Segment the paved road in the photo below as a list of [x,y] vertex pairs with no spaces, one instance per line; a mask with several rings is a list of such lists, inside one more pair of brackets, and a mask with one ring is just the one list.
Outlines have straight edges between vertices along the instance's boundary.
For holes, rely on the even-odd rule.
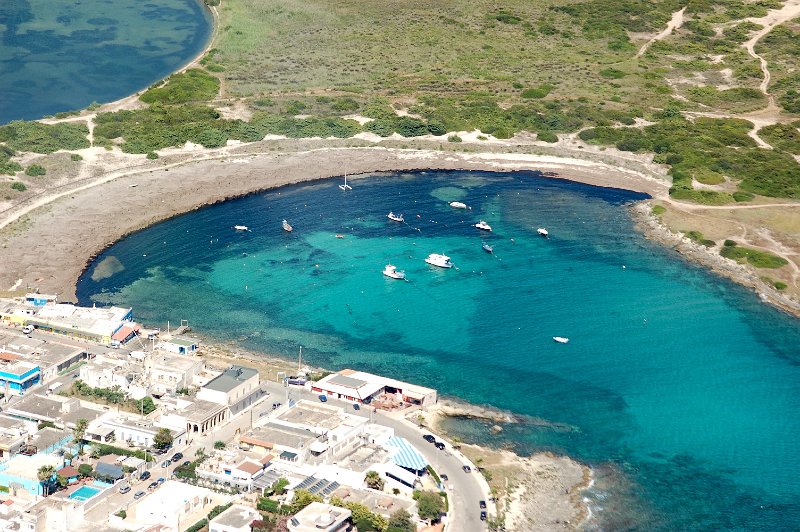
[[[486,525],[480,519],[479,500],[486,500],[489,505],[489,512],[493,511],[493,505],[488,502],[489,494],[489,486],[473,464],[457,450],[447,443],[444,450],[439,450],[432,444],[425,441],[422,436],[427,433],[409,421],[389,416],[379,411],[375,412],[367,406],[355,411],[350,402],[328,399],[329,403],[346,408],[348,412],[364,417],[372,417],[373,422],[393,428],[396,435],[404,438],[417,448],[439,474],[445,474],[450,478],[445,484],[450,504],[447,529],[458,532],[468,532],[486,530]],[[268,403],[279,402],[287,405],[287,397],[294,400],[303,399],[319,401],[317,394],[295,386],[286,388],[280,383],[270,382],[266,385],[271,394]],[[462,468],[465,464],[471,467],[471,473],[465,473]]]

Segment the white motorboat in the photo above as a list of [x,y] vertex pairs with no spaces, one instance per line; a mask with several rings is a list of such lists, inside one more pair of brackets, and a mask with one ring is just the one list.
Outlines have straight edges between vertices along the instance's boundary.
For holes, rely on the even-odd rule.
[[242,225],[235,225],[234,228],[237,231],[249,231],[249,230],[248,226]]
[[448,256],[441,254],[437,254],[433,253],[428,256],[425,260],[425,262],[431,265],[443,268],[452,268],[453,265]]
[[456,201],[454,201],[449,203],[450,206],[454,208],[462,209],[466,209],[467,207],[468,206],[464,203]]
[[478,223],[474,224],[474,227],[478,228],[478,229],[491,232],[492,230],[491,226],[483,220],[480,220]]
[[489,253],[493,253],[493,246],[492,246],[485,242],[483,242],[482,245],[482,249],[487,252]]
[[565,344],[569,342],[569,338],[556,336],[557,337],[553,337],[553,340],[559,343]]
[[547,238],[549,235],[547,229],[543,228],[538,228],[537,231],[538,234],[543,237]]
[[396,214],[392,212],[390,212],[387,216],[390,220],[398,222],[404,222],[403,214]]
[[291,232],[293,229],[293,227],[289,224],[287,220],[283,219],[285,220],[282,220],[282,227],[284,231]]
[[342,191],[352,190],[352,188],[351,186],[347,184],[347,174],[345,174],[344,177],[344,184],[338,186]]
[[393,279],[404,280],[405,278],[405,271],[398,271],[394,265],[388,264],[383,271],[383,275],[384,275]]

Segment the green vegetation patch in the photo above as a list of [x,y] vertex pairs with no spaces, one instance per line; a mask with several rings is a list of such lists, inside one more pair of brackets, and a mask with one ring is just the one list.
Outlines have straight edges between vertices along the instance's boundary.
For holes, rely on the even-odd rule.
[[759,268],[779,268],[788,264],[787,260],[769,253],[736,245],[732,246],[724,245],[719,253],[724,257],[731,259],[743,264],[748,263]]
[[723,90],[719,90],[714,87],[706,86],[704,87],[691,87],[687,92],[690,99],[698,103],[711,107],[719,109],[724,109],[736,112],[745,112],[765,107],[767,103],[766,96],[757,89],[748,87],[737,87]]
[[716,244],[713,240],[707,239],[704,236],[700,231],[693,230],[685,233],[688,238],[693,241],[707,247],[712,247],[716,245]]
[[15,121],[0,127],[0,143],[4,143],[9,148],[16,151],[30,152],[44,154],[48,154],[61,150],[76,150],[91,147],[88,138],[88,129],[85,123],[62,123],[49,125],[38,122],[31,122]]
[[521,94],[522,98],[527,98],[540,99],[545,97],[552,91],[553,87],[552,85],[545,84],[539,86],[526,89]]
[[156,103],[173,104],[207,101],[213,100],[219,92],[220,80],[201,69],[190,69],[183,73],[175,74],[169,77],[163,86],[153,86],[140,96],[141,101],[152,104]]
[[38,164],[30,164],[25,170],[26,175],[35,177],[38,176],[42,176],[46,174],[46,169],[42,166]]
[[800,120],[789,124],[785,123],[767,126],[759,130],[758,135],[765,141],[775,148],[783,150],[796,155],[800,155]]
[[659,216],[665,213],[667,209],[661,205],[654,205],[651,210],[652,214]]
[[25,184],[21,182],[17,181],[14,181],[10,186],[10,188],[19,192],[23,192],[27,190],[27,188]]

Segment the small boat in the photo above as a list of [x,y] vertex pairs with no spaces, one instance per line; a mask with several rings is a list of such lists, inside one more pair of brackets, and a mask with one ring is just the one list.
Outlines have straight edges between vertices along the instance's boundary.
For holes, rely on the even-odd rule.
[[549,235],[547,229],[543,228],[538,228],[537,231],[538,234],[543,237],[547,238]]
[[453,265],[448,256],[441,254],[434,254],[429,255],[425,260],[425,262],[431,265],[443,268],[452,268]]
[[347,174],[345,174],[344,177],[344,184],[338,186],[342,191],[352,190],[352,188],[351,186],[347,184]]
[[450,201],[449,205],[454,208],[462,209],[466,209],[467,207],[467,205],[461,202],[455,201],[451,202]]
[[487,243],[483,241],[482,246],[483,250],[489,253],[493,253],[493,247]]
[[249,230],[248,226],[242,225],[235,225],[234,228],[237,231],[249,231]]
[[387,216],[390,220],[398,222],[404,222],[403,214],[395,214],[391,211]]
[[553,337],[553,340],[559,343],[565,344],[569,342],[569,338],[556,336],[557,337]]
[[382,273],[386,276],[394,279],[403,280],[405,279],[405,271],[398,271],[394,265],[388,264],[385,268]]
[[480,220],[478,223],[474,224],[474,227],[478,228],[478,229],[491,232],[492,230],[491,226],[483,220]]
[[283,219],[285,220],[282,220],[282,227],[284,231],[291,232],[293,229],[293,227],[289,224],[287,220]]
[[342,234],[337,234],[336,233],[335,238],[339,239],[343,239],[344,237],[344,235]]

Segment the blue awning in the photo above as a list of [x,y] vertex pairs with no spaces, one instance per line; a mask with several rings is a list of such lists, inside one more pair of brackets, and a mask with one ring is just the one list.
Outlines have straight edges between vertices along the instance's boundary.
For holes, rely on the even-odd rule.
[[392,462],[401,467],[414,471],[423,471],[429,463],[422,454],[405,439],[401,437],[392,437],[387,442],[388,446],[398,449],[398,451],[392,458]]

